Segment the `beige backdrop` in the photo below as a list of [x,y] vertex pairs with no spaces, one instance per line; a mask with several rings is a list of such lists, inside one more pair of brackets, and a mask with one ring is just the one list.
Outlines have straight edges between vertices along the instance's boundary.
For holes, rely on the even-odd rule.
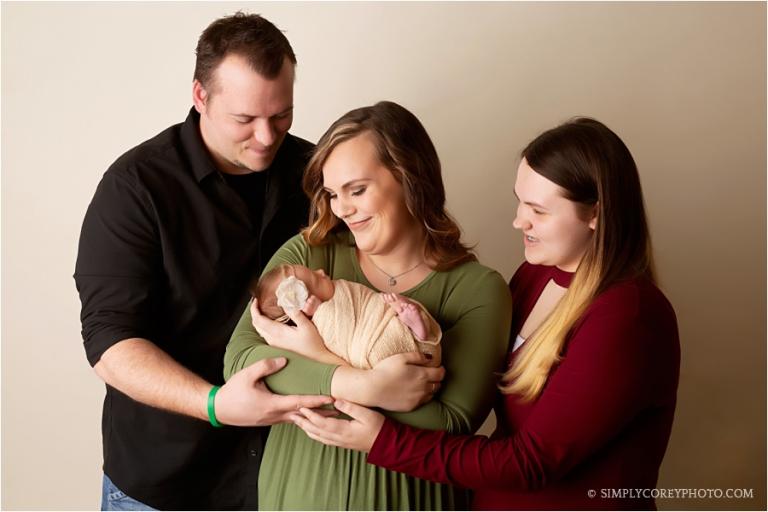
[[315,141],[335,118],[350,109],[387,98],[411,108],[428,129],[442,158],[450,207],[484,262],[509,277],[522,260],[521,237],[511,227],[516,204],[512,192],[517,153],[537,133],[577,114],[594,116],[608,124],[625,140],[638,162],[648,207],[662,285],[677,311],[682,342],[682,363],[677,416],[658,488],[753,489],[754,500],[659,500],[662,509],[765,508],[766,469],[765,193],[766,189],[766,6],[762,3],[470,3],[2,3],[2,509],[95,509],[99,505],[101,470],[100,415],[104,388],[86,362],[80,340],[79,303],[72,278],[79,230],[86,207],[103,172],[122,152],[187,116],[196,39],[210,20],[241,8],[264,14],[286,32],[299,58],[294,133]]

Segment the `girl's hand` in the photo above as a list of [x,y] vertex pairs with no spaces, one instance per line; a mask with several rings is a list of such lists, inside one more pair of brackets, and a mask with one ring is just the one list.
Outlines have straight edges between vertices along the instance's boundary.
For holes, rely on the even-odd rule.
[[350,416],[352,420],[341,420],[325,416],[305,407],[300,408],[298,413],[294,413],[291,418],[293,422],[303,430],[310,438],[325,444],[366,452],[370,451],[384,422],[384,415],[347,401],[337,400],[333,403],[337,410]]

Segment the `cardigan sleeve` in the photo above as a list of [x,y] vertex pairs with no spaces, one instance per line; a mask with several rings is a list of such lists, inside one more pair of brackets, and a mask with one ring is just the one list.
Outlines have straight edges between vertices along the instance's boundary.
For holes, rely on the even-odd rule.
[[637,300],[608,296],[598,307],[591,308],[569,342],[567,353],[553,373],[527,419],[509,436],[491,440],[483,436],[460,436],[415,429],[387,419],[368,457],[370,463],[425,479],[470,488],[537,489],[557,480],[608,443],[649,407],[657,405],[658,397],[674,402],[679,364],[679,348],[674,311],[662,309],[663,318],[640,318]]

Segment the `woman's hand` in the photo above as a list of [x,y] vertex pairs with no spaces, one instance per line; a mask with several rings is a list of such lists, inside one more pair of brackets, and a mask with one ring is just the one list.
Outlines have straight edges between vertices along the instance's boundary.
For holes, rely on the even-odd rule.
[[298,354],[317,361],[333,364],[346,364],[342,359],[337,357],[327,349],[315,325],[299,309],[286,309],[286,313],[296,325],[290,326],[270,319],[260,313],[256,298],[251,301],[250,310],[253,326],[270,346],[294,352]]
[[440,388],[440,383],[445,375],[444,367],[435,368],[423,366],[429,361],[423,354],[415,352],[394,355],[382,360],[372,370],[364,370],[348,367],[340,367],[334,373],[331,386],[332,396],[372,407],[379,407],[389,411],[408,412],[429,401]]
[[298,413],[294,413],[291,418],[294,423],[305,431],[310,438],[325,444],[366,452],[370,451],[384,422],[384,416],[367,408],[342,400],[335,400],[334,405],[337,410],[350,416],[352,420],[341,420],[328,417],[306,408],[301,408]]
[[374,385],[375,401],[379,407],[391,411],[408,412],[431,400],[437,392],[445,375],[445,369],[441,367],[435,368],[423,366],[430,361],[420,352],[410,352],[391,356],[380,361],[371,371],[371,375]]

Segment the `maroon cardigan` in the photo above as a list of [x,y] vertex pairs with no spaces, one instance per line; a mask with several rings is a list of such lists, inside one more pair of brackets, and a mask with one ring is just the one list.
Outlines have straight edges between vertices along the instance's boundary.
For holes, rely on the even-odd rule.
[[[675,313],[666,298],[652,283],[642,278],[616,284],[595,299],[573,330],[566,343],[562,360],[552,371],[543,392],[533,403],[520,403],[515,395],[499,395],[495,409],[498,427],[490,439],[477,435],[451,435],[441,431],[421,430],[386,420],[367,459],[370,463],[430,480],[474,489],[473,509],[654,509],[656,504],[649,493],[655,487],[672,426],[679,372],[680,350]],[[523,263],[510,282],[514,307],[511,345],[549,279],[568,287],[573,275],[554,268]],[[520,352],[509,353],[509,363]],[[629,490],[642,495],[633,498]]]

